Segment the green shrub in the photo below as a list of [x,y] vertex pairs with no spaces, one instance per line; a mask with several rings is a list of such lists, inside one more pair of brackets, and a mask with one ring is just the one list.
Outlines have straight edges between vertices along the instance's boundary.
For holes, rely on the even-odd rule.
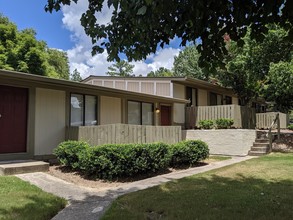
[[151,172],[155,172],[159,170],[167,168],[170,162],[170,156],[169,147],[167,144],[159,143],[153,143],[151,144],[108,144],[100,146],[93,147],[86,150],[79,154],[79,169],[85,174],[90,176],[94,176],[105,179],[110,179],[116,177],[120,177],[131,176],[139,174]]
[[88,143],[79,141],[66,141],[59,144],[59,146],[55,149],[54,150],[54,155],[56,155],[62,165],[67,166],[68,166],[74,169],[79,168],[79,154],[89,148],[90,148],[90,145]]
[[214,123],[212,120],[202,120],[198,122],[200,123],[199,124],[200,128],[205,129],[211,129],[213,127]]
[[198,140],[190,140],[186,141],[183,141],[178,143],[171,146],[171,166],[176,167],[176,166],[185,165],[193,165],[202,160],[206,159],[209,155],[209,150],[207,145],[205,142]]
[[215,122],[217,128],[220,129],[224,129],[231,128],[231,127],[234,123],[233,119],[223,118],[219,118],[221,119],[216,119]]
[[293,130],[293,124],[289,125],[288,126],[287,128],[290,130]]
[[67,141],[60,144],[54,151],[54,153],[62,164],[71,168],[79,171],[88,176],[93,176],[105,179],[111,179],[117,177],[123,177],[159,171],[159,170],[166,169],[169,165],[176,166],[183,164],[193,165],[208,156],[208,147],[203,141],[184,141],[174,145],[170,145],[162,143],[140,144],[107,144],[105,145],[92,147],[88,144],[84,142],[72,141]]

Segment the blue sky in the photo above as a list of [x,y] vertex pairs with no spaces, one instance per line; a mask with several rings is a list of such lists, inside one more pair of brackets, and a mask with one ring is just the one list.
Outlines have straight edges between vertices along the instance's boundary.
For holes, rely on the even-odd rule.
[[68,50],[74,46],[74,42],[70,41],[70,31],[65,28],[62,22],[63,15],[61,11],[52,13],[52,14],[45,12],[44,7],[47,1],[43,0],[31,0],[27,1],[19,0],[0,0],[0,11],[3,15],[7,17],[13,22],[17,25],[20,30],[27,28],[32,28],[36,30],[38,39],[46,41],[50,47],[55,48],[59,48],[64,50]]
[[[91,54],[91,41],[84,33],[83,27],[80,24],[80,17],[87,7],[87,0],[79,0],[77,4],[73,4],[69,6],[62,7],[60,11],[51,14],[44,11],[47,0],[30,0],[26,1],[22,0],[0,0],[0,13],[7,17],[18,26],[19,31],[26,28],[33,28],[37,33],[37,39],[46,41],[50,48],[57,48],[66,51],[68,55],[71,73],[75,68],[81,73],[82,77],[86,77],[89,75],[105,75],[108,67],[114,63],[110,62],[107,62],[107,53],[99,54],[92,57]],[[173,65],[174,56],[179,54],[179,53],[182,48],[179,48],[179,39],[175,39],[171,41],[170,45],[158,50],[155,54],[151,54],[146,61],[131,62],[135,65],[134,70],[135,75],[145,75],[149,72],[158,69],[159,67],[163,67],[171,69]],[[110,21],[111,13],[111,9],[106,7],[98,16],[98,20],[103,23],[106,23]]]

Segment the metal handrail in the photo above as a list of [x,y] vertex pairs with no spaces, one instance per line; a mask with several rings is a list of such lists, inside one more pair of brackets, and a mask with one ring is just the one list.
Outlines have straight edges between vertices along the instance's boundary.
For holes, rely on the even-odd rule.
[[271,125],[269,128],[268,136],[269,140],[269,149],[271,153],[272,149],[272,131],[271,133],[272,128],[276,123],[277,121],[277,136],[279,141],[280,137],[280,122],[279,113],[277,113],[276,116]]

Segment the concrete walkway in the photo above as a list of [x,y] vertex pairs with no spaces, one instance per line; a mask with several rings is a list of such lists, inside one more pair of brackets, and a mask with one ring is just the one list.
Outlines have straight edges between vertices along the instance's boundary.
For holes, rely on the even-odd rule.
[[16,176],[37,186],[44,190],[44,191],[52,193],[69,201],[69,205],[55,216],[52,220],[75,220],[83,219],[87,220],[98,219],[102,216],[106,209],[111,203],[114,200],[119,196],[128,193],[144,189],[170,181],[178,179],[200,173],[219,168],[244,161],[253,158],[252,156],[248,156],[244,157],[234,157],[229,160],[214,162],[208,165],[200,167],[196,167],[172,173],[161,175],[154,177],[134,182],[118,187],[103,191],[99,191],[95,189],[77,186],[42,172],[35,173],[19,174]]

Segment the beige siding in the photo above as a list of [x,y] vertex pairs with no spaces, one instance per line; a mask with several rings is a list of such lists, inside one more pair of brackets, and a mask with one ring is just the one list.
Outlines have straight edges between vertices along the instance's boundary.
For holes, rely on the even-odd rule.
[[141,82],[141,92],[144,93],[150,94],[154,94],[154,83],[152,82]]
[[122,117],[121,108],[121,100],[120,98],[116,98],[104,96],[101,96],[100,101],[100,123],[101,125],[108,124],[120,123],[122,122],[121,115]]
[[125,87],[125,82],[123,81],[116,81],[115,83],[115,87],[116,89],[120,89],[125,90],[126,86]]
[[198,89],[198,106],[207,106],[208,104],[208,92],[206,90]]
[[93,85],[102,86],[102,80],[94,80],[93,83]]
[[113,88],[113,81],[104,81],[104,86],[106,87]]
[[237,105],[239,104],[238,99],[237,97],[232,97],[232,104]]
[[65,92],[61,91],[46,89],[36,88],[36,103],[35,126],[35,155],[48,155],[52,154],[53,149],[61,142],[65,140],[65,128],[66,124],[65,115],[65,104],[66,106],[65,97]]
[[[269,112],[267,113],[257,113],[256,116],[256,127],[260,129],[269,129],[272,124],[272,123],[276,117],[277,113],[279,113],[280,124],[280,128],[283,128],[281,129],[287,128],[287,115],[283,113],[279,112]],[[277,123],[272,127],[275,129],[277,128]]]
[[176,143],[182,140],[181,126],[152,126],[120,124],[112,124],[110,125],[90,126],[72,127],[68,128],[68,134],[70,139],[75,140],[81,140],[89,142],[92,145],[98,145],[114,143],[120,144],[127,143],[145,143],[162,142],[171,144]]
[[156,95],[163,96],[170,96],[170,83],[161,83],[157,82],[156,85]]
[[128,82],[127,85],[127,89],[128,91],[139,92],[139,82]]
[[184,124],[185,122],[185,104],[179,104],[175,103],[174,105],[173,118],[174,123],[179,124]]
[[174,93],[173,97],[176,98],[186,99],[185,98],[185,87],[184,85],[174,84],[173,85],[173,95]]

